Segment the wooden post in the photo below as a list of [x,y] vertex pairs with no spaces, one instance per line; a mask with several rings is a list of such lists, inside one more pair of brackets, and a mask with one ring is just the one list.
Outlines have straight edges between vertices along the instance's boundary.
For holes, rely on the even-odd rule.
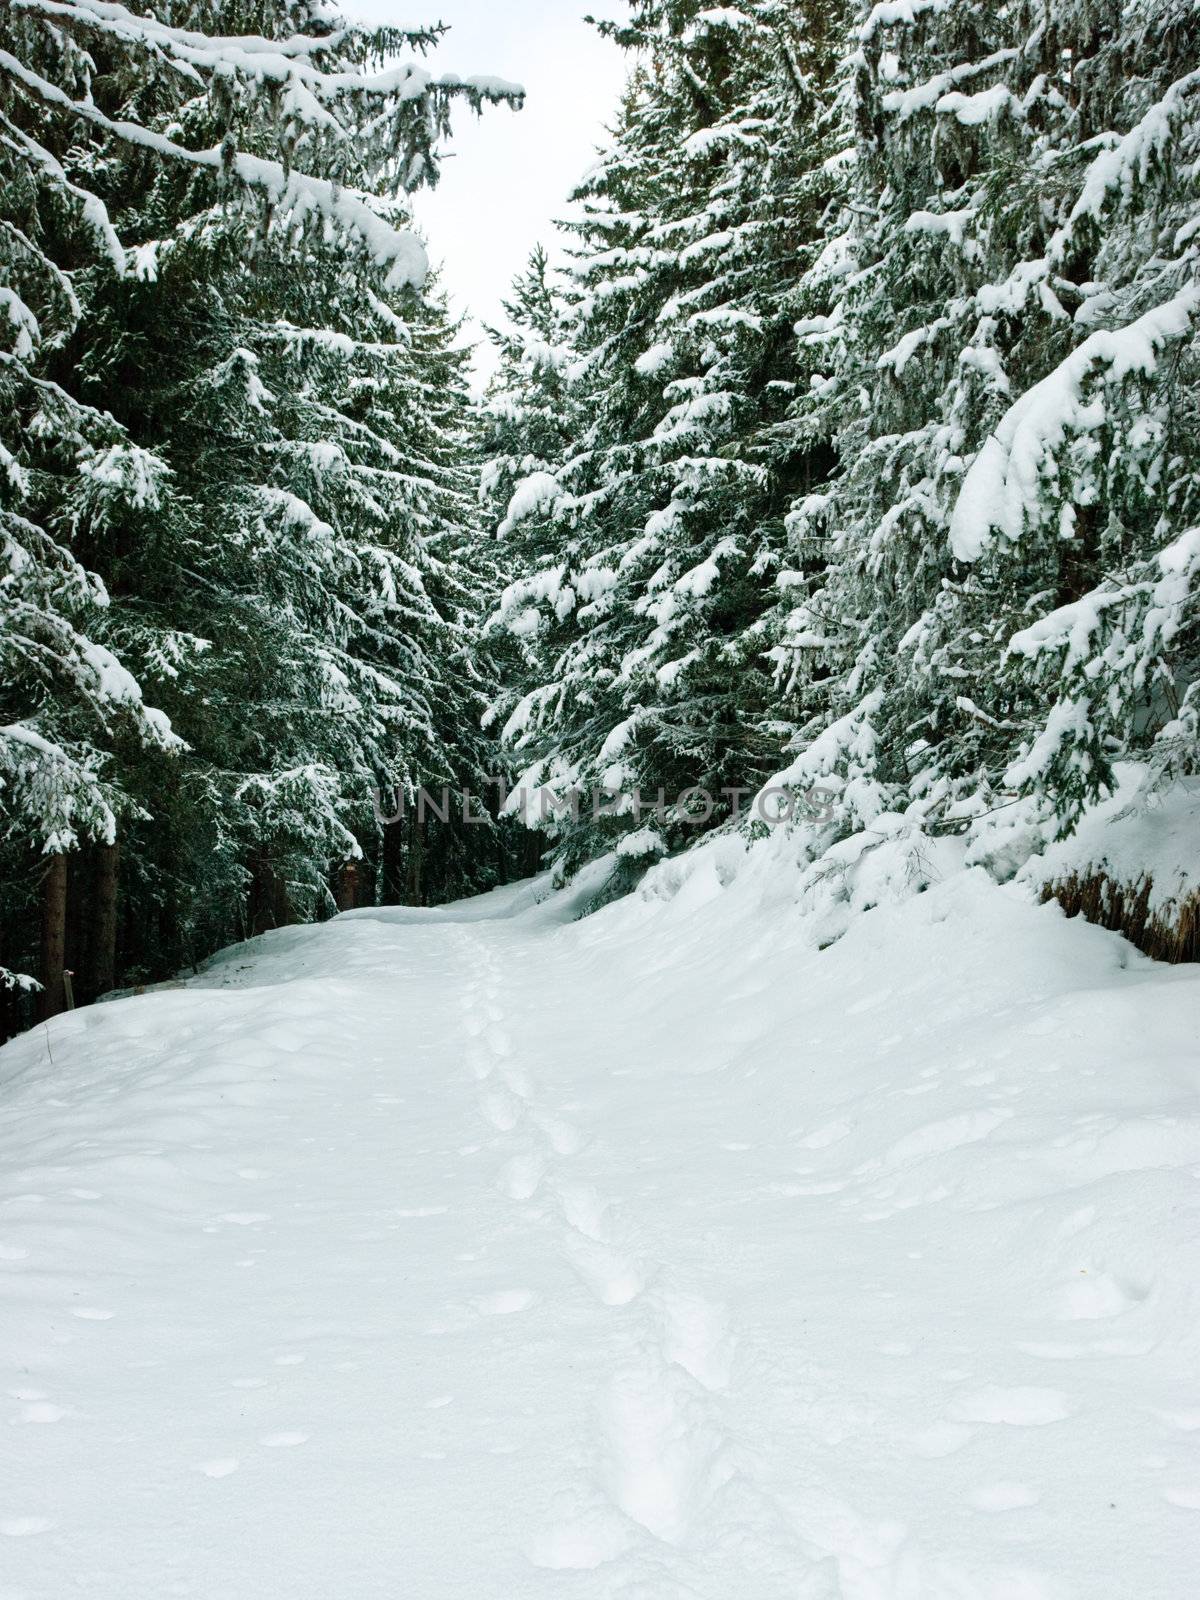
[[91,937],[89,943],[89,988],[93,999],[111,991],[114,986],[118,899],[119,866],[119,846],[115,843],[97,846],[93,895]]
[[40,998],[39,1015],[42,1021],[62,1013],[65,1007],[64,979],[67,894],[67,855],[59,851],[48,857],[42,888],[41,963],[40,977],[43,987]]

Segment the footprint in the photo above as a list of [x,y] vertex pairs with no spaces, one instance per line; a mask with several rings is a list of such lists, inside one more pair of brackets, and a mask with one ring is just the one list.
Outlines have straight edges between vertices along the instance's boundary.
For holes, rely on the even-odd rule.
[[724,1308],[696,1295],[672,1293],[665,1298],[663,1306],[666,1326],[664,1350],[668,1360],[681,1367],[706,1389],[718,1393],[729,1386],[733,1353],[733,1342],[728,1331],[728,1317]]
[[511,1044],[507,1033],[502,1029],[491,1025],[487,1030],[486,1035],[487,1043],[496,1056],[505,1057],[511,1054]]
[[645,1286],[645,1278],[637,1264],[620,1252],[604,1244],[581,1238],[567,1240],[565,1247],[568,1258],[578,1274],[603,1304],[614,1307],[627,1305],[639,1295]]
[[606,1428],[611,1448],[604,1478],[614,1503],[632,1520],[668,1544],[679,1544],[686,1538],[690,1524],[709,1485],[718,1442],[700,1417],[691,1414],[677,1399],[662,1373],[635,1369],[618,1375],[611,1383],[605,1402]]
[[528,1073],[520,1066],[506,1067],[503,1071],[504,1081],[510,1090],[520,1098],[527,1100],[532,1097],[534,1090],[533,1083]]
[[258,1442],[266,1448],[290,1448],[302,1445],[308,1441],[309,1435],[305,1432],[293,1430],[286,1430],[263,1435]]
[[[1200,1408],[1195,1410],[1161,1411],[1156,1413],[1165,1424],[1185,1432],[1200,1430]],[[27,1398],[17,1391],[11,1391],[16,1398]],[[29,1398],[41,1398],[30,1393]]]
[[527,1548],[527,1557],[534,1566],[548,1570],[575,1571],[592,1570],[623,1555],[633,1543],[633,1534],[627,1521],[610,1506],[601,1502],[593,1505],[572,1504],[568,1496],[564,1494],[557,1497],[562,1506],[562,1521],[536,1537]]
[[838,1193],[847,1187],[847,1182],[834,1180],[822,1182],[813,1181],[797,1182],[783,1182],[770,1185],[768,1192],[787,1198],[812,1197]]
[[484,1047],[476,1043],[471,1043],[466,1052],[466,1061],[476,1079],[482,1081],[488,1078],[494,1070],[495,1066],[494,1058]]
[[479,1298],[475,1303],[481,1315],[507,1315],[523,1311],[533,1306],[540,1299],[536,1292],[526,1289],[514,1289],[496,1292]]
[[106,1321],[112,1319],[115,1314],[111,1311],[97,1308],[79,1307],[72,1309],[72,1315],[79,1319],[89,1321]]
[[217,1459],[199,1464],[196,1470],[209,1478],[218,1479],[228,1476],[238,1470],[240,1460],[231,1457]]
[[1170,1504],[1185,1509],[1200,1511],[1200,1487],[1168,1487],[1163,1492],[1163,1497]]
[[566,1157],[574,1155],[582,1149],[585,1141],[582,1132],[573,1125],[562,1119],[551,1117],[540,1117],[536,1119],[539,1127],[549,1141],[555,1154]]
[[1064,1286],[1058,1295],[1056,1315],[1059,1320],[1100,1320],[1118,1316],[1146,1297],[1145,1293],[1136,1292],[1124,1286],[1108,1274],[1081,1269],[1078,1277]]
[[568,1223],[585,1237],[602,1242],[607,1205],[595,1189],[585,1185],[563,1185],[559,1191],[559,1199]]
[[1093,1204],[1089,1204],[1074,1211],[1064,1218],[1056,1231],[1061,1238],[1067,1238],[1072,1237],[1090,1227],[1096,1219],[1097,1214],[1097,1207]]
[[547,1165],[545,1158],[534,1154],[525,1154],[513,1158],[502,1168],[498,1181],[501,1189],[509,1198],[523,1202],[533,1197],[539,1187]]
[[1054,1389],[1030,1387],[1005,1388],[989,1386],[973,1394],[955,1399],[949,1408],[949,1415],[957,1421],[1016,1426],[1042,1426],[1065,1419],[1071,1412],[1063,1392]]
[[0,1520],[0,1535],[8,1537],[24,1537],[36,1535],[49,1531],[54,1527],[54,1523],[49,1519],[41,1517],[19,1517]]
[[484,1096],[480,1104],[481,1111],[486,1120],[500,1132],[509,1132],[515,1127],[521,1116],[521,1104],[509,1092],[501,1090],[491,1092]]

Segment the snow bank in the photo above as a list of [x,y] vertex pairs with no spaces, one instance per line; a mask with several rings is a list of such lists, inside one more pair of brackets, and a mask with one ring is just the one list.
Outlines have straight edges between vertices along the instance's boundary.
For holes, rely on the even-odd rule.
[[1162,793],[1141,796],[1147,770],[1141,763],[1127,762],[1117,766],[1117,788],[1112,797],[1088,810],[1075,833],[1032,859],[1019,875],[1021,881],[1037,889],[1069,879],[1104,875],[1117,884],[1149,885],[1148,910],[1164,916],[1174,916],[1188,898],[1200,892],[1200,780],[1184,780]]

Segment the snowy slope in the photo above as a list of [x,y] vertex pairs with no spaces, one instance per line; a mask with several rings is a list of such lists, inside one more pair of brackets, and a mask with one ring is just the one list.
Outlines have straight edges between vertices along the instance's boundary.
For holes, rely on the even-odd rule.
[[735,861],[717,849],[582,923],[525,886],[439,913],[393,911],[289,930],[231,951],[191,985],[72,1014],[0,1051],[0,1598],[257,1600],[1191,1600],[1200,1549],[1200,1362],[1195,1275],[1200,1217],[1199,972],[1154,967],[1121,942],[969,871],[857,919],[840,943],[818,951],[775,847]]

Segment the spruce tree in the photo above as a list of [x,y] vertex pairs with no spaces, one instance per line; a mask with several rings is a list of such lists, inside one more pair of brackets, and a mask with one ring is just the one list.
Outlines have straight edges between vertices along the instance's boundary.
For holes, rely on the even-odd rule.
[[1196,78],[1191,66],[1194,4],[976,6],[956,1],[940,7],[877,5],[860,29],[854,98],[856,163],[848,242],[850,269],[828,317],[801,337],[824,340],[832,365],[823,389],[840,468],[815,514],[798,506],[793,525],[826,531],[828,569],[780,641],[781,681],[803,689],[815,714],[796,722],[794,780],[844,784],[839,826],[862,827],[886,810],[905,812],[914,824],[955,828],[993,813],[1022,832],[1024,850],[1065,827],[1110,783],[1114,758],[1143,750],[1162,773],[1194,767],[1196,447]]
[[[156,966],[237,932],[229,912],[249,873],[260,878],[258,922],[315,909],[327,896],[325,876],[368,829],[367,781],[440,741],[430,707],[450,704],[426,671],[447,632],[462,633],[429,591],[456,592],[446,524],[470,509],[462,460],[465,399],[441,312],[418,297],[426,251],[387,196],[436,177],[432,153],[454,100],[517,99],[517,90],[493,80],[436,79],[422,67],[382,65],[399,50],[423,49],[439,32],[344,28],[317,6],[164,5],[148,15],[83,0],[64,6],[33,1],[0,21],[0,221],[11,345],[0,357],[5,583],[0,638],[7,687],[0,764],[8,820],[4,869],[16,906],[27,905],[38,853],[51,856],[46,904],[63,917],[62,873],[52,859],[70,854],[73,945],[94,943],[81,907],[92,877],[101,890],[98,937],[109,939],[114,833],[132,828],[134,848],[120,854],[137,917]],[[28,971],[28,921],[15,941]],[[188,727],[182,739],[152,698]]]
[[577,858],[641,822],[632,791],[651,804],[660,789],[668,805],[648,849],[690,837],[689,821],[672,801],[686,789],[744,789],[767,774],[780,749],[764,625],[784,544],[784,518],[792,493],[822,468],[780,428],[796,385],[791,330],[803,266],[819,251],[821,222],[840,183],[825,103],[837,60],[829,6],[758,3],[734,11],[673,2],[632,5],[630,25],[604,29],[638,56],[611,145],[581,187],[564,315],[574,356],[565,365],[575,431],[560,464],[540,460],[515,488],[500,528],[526,557],[500,606],[500,621],[534,642],[543,671],[511,713],[507,730],[527,764],[521,778],[538,821],[542,794],[579,788],[613,816],[566,827],[568,857]]

